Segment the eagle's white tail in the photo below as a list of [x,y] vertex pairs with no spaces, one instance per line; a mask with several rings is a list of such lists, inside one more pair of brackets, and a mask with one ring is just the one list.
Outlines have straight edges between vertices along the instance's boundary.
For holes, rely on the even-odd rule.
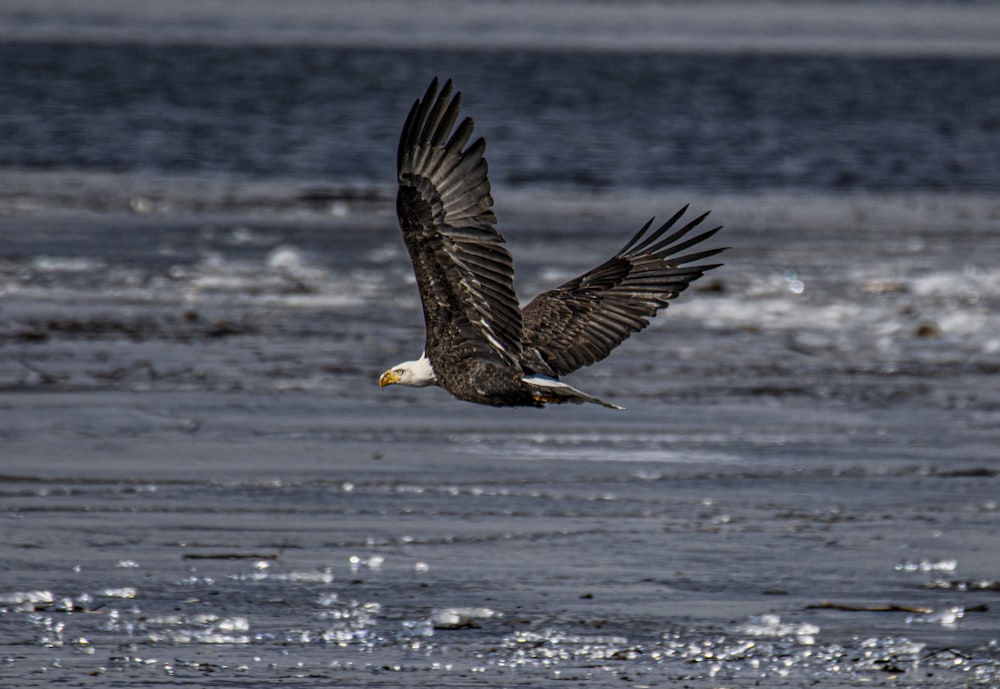
[[592,396],[556,379],[538,375],[532,375],[521,380],[533,388],[533,395],[538,402],[558,404],[565,403],[573,403],[577,404],[588,403],[598,404],[608,408],[621,410],[625,408],[604,401]]

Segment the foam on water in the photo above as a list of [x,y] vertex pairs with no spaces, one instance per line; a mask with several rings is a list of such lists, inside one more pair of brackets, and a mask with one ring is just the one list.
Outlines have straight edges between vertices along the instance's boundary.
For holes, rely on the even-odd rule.
[[490,608],[480,607],[476,608],[466,607],[452,607],[433,610],[430,616],[430,626],[434,629],[460,629],[466,627],[478,626],[479,621],[502,617],[502,614]]
[[142,624],[148,642],[154,644],[160,643],[181,644],[251,644],[250,625],[245,617],[220,617],[214,614],[200,614],[188,616],[180,615],[156,616],[145,619]]
[[806,645],[811,645],[815,643],[815,636],[819,633],[820,629],[817,625],[808,623],[783,623],[779,615],[771,614],[756,617],[737,627],[738,632],[752,636],[761,637],[794,637],[799,644]]
[[55,600],[51,591],[35,590],[33,591],[12,591],[0,593],[0,604],[5,606],[9,605],[21,610],[34,610],[37,608],[43,608],[52,605]]

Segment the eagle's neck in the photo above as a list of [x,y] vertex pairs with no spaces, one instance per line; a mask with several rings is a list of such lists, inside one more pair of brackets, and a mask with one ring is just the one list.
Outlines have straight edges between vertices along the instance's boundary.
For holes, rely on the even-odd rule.
[[415,387],[422,387],[437,384],[436,376],[430,361],[426,356],[426,353],[422,353],[420,358],[414,361],[406,362],[406,367],[409,373],[408,379],[406,384]]

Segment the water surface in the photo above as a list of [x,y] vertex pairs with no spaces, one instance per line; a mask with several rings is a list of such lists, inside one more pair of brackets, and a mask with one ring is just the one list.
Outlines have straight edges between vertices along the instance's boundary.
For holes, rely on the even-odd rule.
[[[174,685],[587,686],[988,687],[1000,684],[997,522],[1000,343],[996,96],[997,58],[977,51],[747,50],[574,50],[486,41],[479,49],[268,41],[206,31],[179,42],[142,14],[129,40],[45,23],[29,12],[17,15],[34,35],[0,47],[5,108],[0,118],[0,541],[0,680],[22,687]],[[488,147],[500,225],[515,258],[522,301],[609,257],[651,214],[665,218],[685,202],[724,225],[725,262],[606,362],[571,376],[573,385],[626,407],[495,410],[457,402],[441,390],[377,389],[379,372],[419,353],[424,336],[416,290],[392,211],[394,142],[403,116],[433,74],[455,76]]]

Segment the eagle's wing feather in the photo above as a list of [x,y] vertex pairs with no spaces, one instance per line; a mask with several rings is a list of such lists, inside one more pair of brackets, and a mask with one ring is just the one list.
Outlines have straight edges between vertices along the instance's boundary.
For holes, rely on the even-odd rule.
[[522,318],[513,283],[513,261],[495,227],[496,219],[484,155],[485,143],[481,137],[464,149],[472,135],[473,121],[467,117],[455,128],[461,104],[460,93],[453,96],[450,79],[439,92],[436,78],[421,100],[414,103],[402,131],[397,156],[398,178],[397,212],[404,240],[411,258],[423,305],[427,333],[426,352],[432,362],[443,356],[460,358],[475,357],[518,368],[521,352]]
[[677,254],[713,236],[720,227],[683,239],[709,215],[703,214],[672,233],[664,237],[686,211],[687,205],[664,224],[647,235],[653,220],[648,222],[610,259],[596,268],[536,297],[523,310],[525,356],[529,367],[536,352],[552,374],[563,375],[601,360],[632,334],[645,328],[656,313],[706,272],[722,264],[689,265],[722,252],[723,248],[711,249],[684,255]]

